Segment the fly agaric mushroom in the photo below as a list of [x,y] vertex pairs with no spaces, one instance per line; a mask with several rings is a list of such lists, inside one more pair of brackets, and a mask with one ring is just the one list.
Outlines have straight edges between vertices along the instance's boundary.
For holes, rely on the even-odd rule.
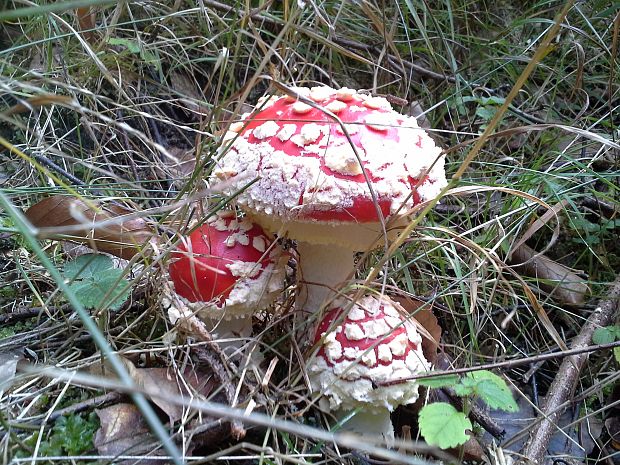
[[415,402],[418,397],[418,385],[415,380],[404,380],[429,369],[430,365],[426,360],[421,350],[421,337],[414,324],[405,317],[405,310],[397,303],[385,296],[364,296],[354,303],[341,299],[336,300],[319,324],[315,337],[315,343],[319,345],[318,353],[308,362],[307,369],[312,389],[322,394],[320,404],[324,409],[335,411],[336,417],[344,418],[357,409],[361,409],[342,427],[346,430],[365,435],[381,436],[389,442],[394,439],[394,431],[389,414],[398,406]]
[[228,152],[221,158],[213,173],[228,194],[238,193],[236,202],[253,220],[269,231],[280,233],[297,240],[301,271],[304,281],[317,284],[306,286],[303,307],[315,312],[330,294],[329,289],[347,279],[354,271],[354,252],[366,250],[376,245],[386,221],[392,233],[406,223],[405,213],[415,205],[436,196],[447,183],[441,150],[412,117],[404,116],[393,110],[385,98],[369,96],[347,88],[336,90],[329,87],[295,88],[311,105],[289,96],[273,97],[259,104],[260,110],[231,125],[231,130],[237,133]]
[[194,231],[172,255],[173,261],[169,267],[169,274],[176,293],[184,299],[186,306],[202,320],[215,326],[215,334],[220,337],[246,337],[250,335],[253,314],[271,304],[283,289],[287,256],[271,246],[271,241],[260,227],[246,219],[238,219],[233,211],[218,211],[207,223]]

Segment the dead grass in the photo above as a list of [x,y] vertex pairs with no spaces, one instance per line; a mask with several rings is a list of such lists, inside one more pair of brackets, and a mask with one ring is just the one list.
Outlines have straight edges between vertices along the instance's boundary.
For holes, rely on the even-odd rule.
[[[447,172],[456,173],[536,52],[563,2],[529,2],[518,8],[508,2],[386,2],[258,2],[203,2],[92,4],[97,28],[82,32],[74,11],[48,13],[44,4],[35,15],[0,22],[0,135],[10,144],[0,151],[0,189],[9,203],[23,210],[49,194],[76,193],[84,198],[119,201],[133,211],[143,212],[167,241],[152,258],[137,257],[126,277],[134,285],[132,298],[118,311],[90,313],[111,349],[138,367],[167,367],[174,384],[182,385],[186,366],[209,371],[190,356],[191,344],[170,325],[161,302],[161,284],[176,231],[185,231],[222,200],[204,189],[226,124],[252,106],[264,92],[275,92],[276,84],[349,86],[390,97],[403,113],[423,114],[435,139],[448,150]],[[387,259],[386,285],[430,302],[444,332],[442,341],[448,360],[444,369],[515,360],[559,350],[578,333],[620,268],[619,223],[618,41],[620,16],[608,2],[596,0],[574,4],[551,44],[455,187],[417,226],[392,256],[369,255],[359,273],[360,282],[380,260]],[[32,246],[7,208],[0,212],[0,318],[0,351],[40,368],[19,371],[0,398],[0,441],[4,463],[39,460],[65,464],[76,451],[80,461],[109,461],[85,438],[84,449],[71,449],[67,444],[54,446],[55,411],[106,394],[106,379],[95,375],[73,387],[67,377],[72,372],[100,367],[101,349],[40,258],[42,252],[59,271],[71,256],[64,244],[47,242]],[[266,360],[277,360],[271,373],[227,372],[226,377],[235,390],[253,392],[258,404],[244,443],[236,443],[227,433],[189,439],[196,411],[186,407],[174,426],[158,411],[165,430],[187,438],[176,445],[206,464],[224,456],[237,463],[367,463],[348,448],[353,443],[320,432],[335,426],[309,395],[303,368],[308,348],[293,337],[303,323],[292,309],[292,283],[271,314],[256,319],[255,330]],[[583,451],[565,449],[578,460],[602,460],[615,454],[602,421],[616,414],[609,404],[617,378],[617,361],[607,352],[594,355],[580,379],[572,408],[574,421],[583,418],[592,439]],[[524,235],[528,245],[588,284],[590,293],[573,303],[544,286],[544,276],[526,276],[510,265],[509,256]],[[559,360],[503,369],[523,404],[539,404],[556,373]],[[153,436],[145,435],[137,457],[163,453]],[[205,418],[214,413],[222,397],[214,391],[201,406]],[[417,462],[427,448],[413,438],[407,460]],[[406,409],[397,414],[399,426],[416,426],[416,417]],[[556,204],[562,206],[534,232],[535,222]],[[88,421],[94,405],[68,413]],[[28,2],[5,2],[11,9],[32,5]],[[51,376],[41,372],[43,366],[57,367]],[[353,446],[379,454],[363,442]],[[34,97],[42,98],[36,106],[24,102]],[[200,197],[200,208],[186,199]],[[55,458],[41,458],[44,449]]]

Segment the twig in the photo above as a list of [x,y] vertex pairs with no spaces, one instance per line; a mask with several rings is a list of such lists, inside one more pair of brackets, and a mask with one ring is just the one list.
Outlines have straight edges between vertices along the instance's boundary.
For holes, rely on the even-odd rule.
[[80,402],[76,403],[64,408],[55,411],[50,415],[49,420],[54,420],[64,415],[78,413],[94,407],[100,407],[105,404],[113,403],[120,399],[125,395],[119,392],[114,391]]
[[[469,408],[468,415],[470,418],[481,426],[494,437],[500,441],[505,436],[505,430],[483,411],[480,407],[473,403],[469,403]],[[463,410],[463,399],[457,395],[453,388],[442,388],[441,391],[447,396],[451,403],[460,410]]]
[[[193,348],[198,363],[206,365],[211,369],[213,375],[217,377],[227,402],[230,406],[234,406],[235,390],[228,371],[221,359],[221,352],[212,349],[218,347],[214,342],[205,348],[198,346]],[[237,419],[230,420],[230,433],[235,440],[240,440],[245,436],[246,432],[241,422]]]
[[[563,406],[573,395],[580,373],[588,358],[588,353],[581,353],[567,358],[563,361],[555,378],[549,389],[542,411],[544,418],[530,433],[530,438],[524,447],[523,454],[526,463],[538,465],[542,464],[551,438],[558,427],[557,422],[567,406]],[[596,328],[609,325],[612,321],[618,308],[620,297],[620,274],[614,282],[605,300],[601,301],[599,307],[592,313],[571,345],[571,349],[577,349],[587,347]]]
[[[224,361],[225,357],[219,346],[214,340],[204,324],[186,307],[184,303],[170,287],[166,282],[164,288],[164,305],[169,305],[168,314],[171,321],[176,325],[178,329],[198,340],[205,343],[205,347],[197,346],[192,348],[197,364],[208,367],[220,386],[227,403],[233,408],[235,400],[235,391],[228,367]],[[246,432],[240,420],[234,418],[230,423],[230,433],[233,438],[240,440],[245,436]],[[218,421],[204,425],[206,435],[219,434],[215,439],[222,439],[219,433]]]
[[34,307],[21,310],[0,315],[0,325],[7,324],[12,324],[17,322],[22,321],[38,316],[44,309],[40,307]]
[[70,173],[65,170],[57,164],[45,156],[40,154],[31,153],[31,155],[35,160],[49,169],[54,172],[64,177],[68,180],[74,185],[82,187],[89,187],[86,183],[77,177]]
[[527,365],[537,362],[583,354],[620,347],[620,340],[610,343],[586,346],[561,351],[542,354],[534,356],[500,362],[490,363],[476,366],[426,372],[412,376],[398,379],[393,381],[378,383],[379,386],[387,386],[402,383],[403,380],[434,378],[449,375],[458,375],[476,371],[487,370],[495,370],[501,368],[510,368],[518,366]]

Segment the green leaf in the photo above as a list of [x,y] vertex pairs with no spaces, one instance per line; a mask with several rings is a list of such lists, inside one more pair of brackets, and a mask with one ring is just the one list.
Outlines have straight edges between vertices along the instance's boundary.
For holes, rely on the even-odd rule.
[[498,409],[510,412],[515,412],[519,410],[518,406],[514,399],[512,394],[505,381],[500,377],[487,370],[483,370],[468,373],[454,389],[459,396],[463,396],[472,395],[478,397],[486,403],[491,409]]
[[614,349],[613,351],[615,359],[617,363],[620,363],[620,346],[618,347],[614,347]]
[[486,106],[481,106],[476,109],[476,115],[486,121],[490,121],[496,113],[496,109],[492,107]]
[[72,280],[78,277],[81,279],[98,277],[100,273],[113,269],[113,263],[110,257],[104,255],[90,254],[80,255],[76,260],[66,263],[64,270],[64,274],[66,278]]
[[418,379],[417,381],[419,385],[435,389],[443,387],[450,387],[454,386],[458,383],[460,379],[457,375],[444,375],[442,376],[436,376],[425,378]]
[[131,285],[123,278],[123,270],[114,268],[112,260],[105,255],[87,254],[79,257],[75,260],[66,264],[64,272],[65,277],[74,281],[68,286],[75,292],[76,296],[85,308],[107,308],[111,310],[117,310],[127,299],[131,291]]
[[41,442],[41,446],[39,451],[40,455],[45,456],[80,455],[93,448],[93,437],[98,427],[99,423],[97,417],[93,411],[86,420],[79,415],[61,416],[55,423],[52,429],[52,433],[47,441]]
[[134,54],[139,55],[142,60],[148,64],[155,66],[159,69],[161,65],[160,61],[157,55],[145,49],[141,45],[137,40],[132,39],[116,38],[112,37],[107,40],[110,45],[117,45],[126,47],[128,51]]
[[611,343],[620,338],[620,326],[609,326],[596,329],[593,334],[592,341],[595,344],[606,344]]
[[484,105],[496,105],[498,106],[504,104],[505,100],[505,98],[496,96],[490,96],[488,97],[484,97],[480,98],[480,102]]
[[419,413],[419,425],[420,431],[426,442],[430,445],[435,445],[442,449],[455,447],[466,442],[469,438],[465,431],[473,429],[470,421],[463,412],[460,412],[448,403],[439,402],[424,406]]

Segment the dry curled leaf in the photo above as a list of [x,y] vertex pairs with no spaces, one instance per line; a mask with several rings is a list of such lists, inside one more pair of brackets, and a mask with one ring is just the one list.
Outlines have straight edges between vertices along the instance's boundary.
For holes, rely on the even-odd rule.
[[73,101],[73,98],[69,96],[50,94],[43,94],[22,100],[18,103],[0,113],[1,115],[6,116],[22,113],[30,112],[35,108],[53,105],[71,105]]
[[551,294],[555,300],[561,303],[569,305],[576,306],[583,304],[589,291],[586,281],[568,268],[554,261],[543,254],[539,254],[533,249],[524,243],[511,253],[511,263],[515,266],[515,270],[522,274],[536,278],[540,280],[539,286]]
[[94,440],[94,444],[100,454],[108,456],[131,456],[146,455],[141,459],[115,461],[115,463],[149,465],[163,463],[159,460],[149,459],[149,456],[163,455],[163,451],[153,446],[158,440],[151,434],[147,424],[138,408],[132,404],[120,403],[101,409],[94,410],[100,421],[100,427],[97,431]]
[[89,201],[70,196],[56,195],[45,199],[30,207],[25,214],[28,219],[35,227],[39,228],[37,235],[39,239],[63,239],[87,244],[92,249],[112,254],[121,258],[128,259],[141,252],[142,248],[155,236],[144,219],[130,216],[130,211],[118,205],[110,204],[104,204],[93,201]]
[[[549,443],[548,450],[548,455],[570,455],[581,463],[585,460],[587,455],[592,452],[601,433],[602,425],[600,421],[592,416],[579,419],[572,409],[567,409],[558,420],[558,430],[553,435]],[[517,396],[518,410],[513,412],[491,409],[488,413],[491,418],[505,429],[504,441],[502,447],[507,451],[518,452],[522,450],[528,437],[524,432],[530,431],[532,426],[536,421],[537,415],[531,401],[521,396]],[[494,439],[489,433],[485,433],[482,439],[483,442],[490,442]]]
[[[128,358],[120,358],[124,365],[129,375],[137,386],[154,394],[149,399],[168,416],[171,423],[180,420],[184,417],[184,407],[178,404],[177,399],[184,399],[188,401],[197,396],[206,398],[217,385],[211,373],[201,367],[188,367],[183,371],[182,376],[177,376],[173,369],[156,367],[150,368],[138,368]],[[112,371],[105,366],[97,365],[92,368],[93,373],[109,377],[115,377]]]

